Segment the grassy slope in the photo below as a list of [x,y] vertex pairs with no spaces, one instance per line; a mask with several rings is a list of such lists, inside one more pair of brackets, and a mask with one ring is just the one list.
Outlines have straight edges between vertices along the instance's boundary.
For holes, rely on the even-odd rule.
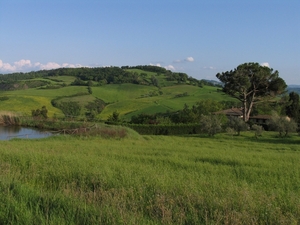
[[[160,89],[154,86],[127,84],[115,84],[91,87],[93,92],[91,96],[67,97],[79,93],[87,93],[87,87],[83,86],[69,86],[57,89],[46,89],[32,88],[23,90],[0,92],[0,96],[6,96],[10,99],[5,101],[0,101],[0,109],[6,111],[21,112],[26,115],[31,115],[31,110],[39,108],[45,105],[48,110],[48,114],[51,118],[55,114],[59,116],[63,116],[62,112],[58,109],[51,106],[51,100],[60,97],[67,96],[60,101],[78,101],[83,108],[88,102],[92,101],[96,98],[102,99],[109,104],[97,118],[105,120],[115,111],[119,112],[121,117],[128,120],[134,115],[142,113],[153,113],[171,111],[175,111],[183,108],[184,104],[193,105],[199,100],[208,98],[218,100],[231,100],[233,99],[217,91],[218,88],[206,86],[204,88],[188,85],[179,85],[164,80],[164,75],[157,76],[160,83],[165,84]],[[49,79],[36,79],[50,81],[52,85],[63,83],[57,80],[63,80],[64,83],[69,84],[74,80],[74,77],[63,76],[59,77],[49,77]],[[150,79],[152,75],[156,75],[155,73],[134,69],[138,73],[147,73],[146,79]],[[161,90],[163,94],[151,97],[149,95],[153,92],[157,93]],[[185,93],[187,92],[188,96],[179,98],[175,98],[176,95]]]
[[231,138],[225,135],[218,135],[214,138],[198,137],[182,137],[148,136],[132,139],[113,140],[96,138],[80,138],[56,137],[40,140],[24,140],[2,141],[0,152],[0,220],[5,224],[83,224],[281,224],[296,224],[300,222],[300,165],[299,136],[286,139],[275,139],[270,132],[259,140],[252,139],[253,134],[244,133],[243,136]]
[[[141,96],[154,91],[159,92],[158,88],[151,86],[145,86],[129,84],[124,84],[120,85],[108,85],[101,87],[93,87],[93,95],[98,98],[100,98],[107,102],[111,102],[100,115],[100,118],[105,119],[114,111],[118,111],[123,118],[128,119],[133,115],[144,113],[151,113],[171,111],[175,111],[183,108],[184,104],[193,105],[199,100],[208,98],[220,101],[223,100],[233,100],[229,97],[217,92],[217,88],[206,86],[203,88],[187,85],[179,85],[164,87],[160,89],[163,93],[162,95],[141,98]],[[189,95],[185,97],[175,98],[176,95],[184,93],[185,91]]]
[[61,96],[66,96],[73,95],[80,92],[87,92],[87,87],[79,87],[69,86],[64,88],[56,89],[39,89],[33,88],[24,90],[10,91],[0,92],[0,96],[6,96],[10,98],[5,101],[0,101],[0,109],[7,111],[21,112],[27,115],[31,115],[31,110],[34,109],[41,108],[42,106],[46,106],[48,110],[48,114],[50,117],[57,113],[58,115],[62,114],[60,110],[56,108],[51,105],[51,100]]

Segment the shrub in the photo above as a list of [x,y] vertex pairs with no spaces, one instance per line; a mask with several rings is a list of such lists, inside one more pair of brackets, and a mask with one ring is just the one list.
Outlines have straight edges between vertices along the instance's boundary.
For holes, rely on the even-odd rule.
[[241,131],[244,131],[248,129],[249,128],[247,124],[240,118],[234,117],[230,117],[227,123],[227,127],[229,127],[233,129],[235,131],[236,131],[238,136],[239,136]]
[[286,116],[280,116],[276,113],[273,113],[272,117],[271,118],[268,122],[268,123],[270,130],[278,131],[279,133],[279,137],[288,136],[289,133],[292,132],[296,132],[297,128],[297,123],[293,120]]
[[256,138],[259,138],[257,137],[262,136],[262,133],[264,129],[263,130],[263,126],[255,124],[253,125],[252,125],[251,129],[253,130]]

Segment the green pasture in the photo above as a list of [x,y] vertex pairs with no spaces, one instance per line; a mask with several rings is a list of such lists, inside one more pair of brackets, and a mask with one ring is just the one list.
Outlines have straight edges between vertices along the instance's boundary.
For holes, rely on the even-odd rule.
[[51,100],[59,97],[66,96],[74,95],[78,93],[87,93],[87,87],[75,86],[67,86],[67,87],[56,89],[42,89],[32,88],[24,90],[8,91],[4,91],[0,92],[0,97],[6,96],[10,99],[4,101],[0,101],[0,111],[7,111],[20,112],[26,115],[31,115],[31,111],[34,109],[41,108],[42,106],[46,106],[48,110],[48,116],[52,117],[54,114],[59,115],[63,113],[58,109],[51,105]]
[[147,81],[151,83],[151,81],[150,81],[152,76],[155,76],[157,78],[159,86],[163,87],[168,86],[172,86],[177,83],[173,81],[167,81],[164,75],[157,75],[157,73],[155,72],[146,71],[139,69],[126,69],[126,71],[134,72],[140,75],[140,74],[144,73],[142,74],[147,74],[147,76],[145,78]]
[[[130,84],[122,84],[120,85],[109,85],[98,87],[93,87],[93,95],[107,102],[107,100],[111,103],[103,111],[99,116],[99,118],[106,120],[108,116],[112,114],[114,111],[118,111],[123,119],[128,120],[134,115],[143,113],[152,114],[160,112],[175,111],[182,109],[185,104],[191,106],[204,99],[212,99],[218,101],[229,101],[227,100],[235,101],[234,99],[227,96],[220,92],[218,92],[216,87],[204,86],[206,87],[200,88],[195,86],[185,85],[180,85],[158,88],[151,86],[146,86]],[[140,97],[145,96],[153,91],[156,92],[162,91],[162,95],[158,94],[158,96],[148,97]],[[176,97],[176,95],[185,93],[186,91],[189,96],[180,97]],[[112,97],[108,100],[108,96]]]
[[267,132],[257,141],[252,133],[244,133],[239,137],[220,134],[212,138],[201,136],[190,137],[160,136],[132,136],[122,139],[105,139],[98,137],[79,137],[59,136],[36,140],[17,139],[9,141],[0,141],[0,220],[2,224],[300,224],[300,218],[300,137],[295,135],[285,139],[276,138],[276,133]]
[[[88,102],[92,102],[96,98],[101,99],[109,104],[98,117],[99,118],[105,120],[115,111],[120,112],[120,117],[126,120],[130,120],[131,116],[143,113],[153,114],[158,112],[175,111],[182,109],[185,103],[190,106],[195,104],[199,101],[207,98],[219,101],[226,100],[234,100],[220,92],[218,92],[216,87],[205,86],[202,88],[189,85],[177,85],[158,88],[154,86],[139,85],[131,84],[110,84],[108,85],[92,87],[92,95],[75,96],[79,93],[87,93],[88,91],[86,86],[68,86],[55,89],[50,89],[30,88],[25,90],[7,91],[0,92],[0,97],[6,96],[10,99],[4,101],[0,101],[0,109],[6,111],[21,112],[26,115],[30,115],[32,109],[40,108],[45,105],[49,112],[48,116],[52,117],[54,114],[58,115],[62,115],[61,111],[51,105],[51,100],[61,98],[60,101],[78,101],[83,108]],[[181,97],[176,97],[176,95],[182,94],[187,92],[187,96]],[[58,77],[62,79],[65,77]]]
[[49,76],[47,80],[50,80],[55,83],[64,83],[68,85],[72,83],[73,81],[74,83],[75,77],[71,76]]

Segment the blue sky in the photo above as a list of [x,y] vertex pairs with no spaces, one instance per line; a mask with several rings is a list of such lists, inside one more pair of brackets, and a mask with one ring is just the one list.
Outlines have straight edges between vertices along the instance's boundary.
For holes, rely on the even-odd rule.
[[300,0],[142,0],[0,0],[0,73],[23,72],[42,69],[49,69],[61,67],[95,66],[113,66],[158,65],[174,71],[183,72],[198,79],[218,79],[214,76],[219,72],[230,70],[245,62],[258,62],[279,71],[280,76],[289,84],[300,84]]

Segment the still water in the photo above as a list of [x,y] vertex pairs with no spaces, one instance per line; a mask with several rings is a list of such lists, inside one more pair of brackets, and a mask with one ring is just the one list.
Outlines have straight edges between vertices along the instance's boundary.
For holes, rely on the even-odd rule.
[[0,140],[9,140],[15,138],[35,139],[48,137],[52,135],[50,132],[41,131],[33,128],[26,128],[19,126],[0,126]]

